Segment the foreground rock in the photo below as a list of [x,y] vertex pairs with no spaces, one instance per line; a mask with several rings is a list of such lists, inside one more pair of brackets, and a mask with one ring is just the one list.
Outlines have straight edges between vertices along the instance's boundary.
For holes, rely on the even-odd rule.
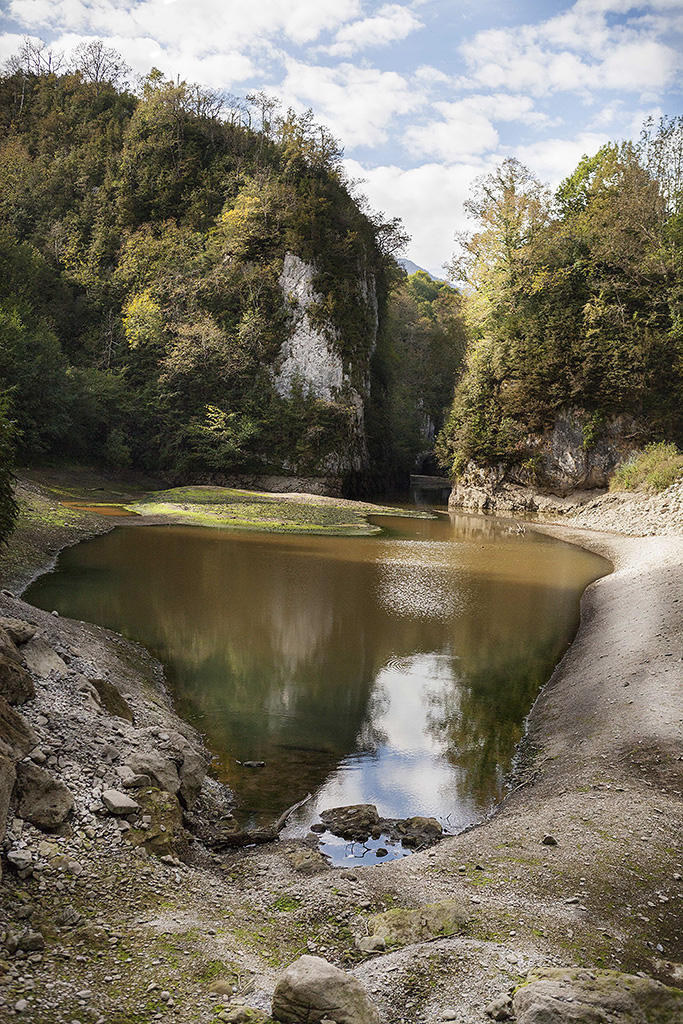
[[618,973],[614,971],[550,968],[538,969],[529,975],[528,982],[515,993],[513,1007],[518,1024],[629,1024],[665,1024],[683,1019],[683,990],[670,988],[650,978]]
[[58,828],[66,819],[74,807],[74,799],[68,788],[61,782],[55,779],[46,771],[31,763],[21,762],[17,765],[16,797],[17,801],[17,815],[42,829],[48,831]]
[[378,1013],[358,981],[322,958],[304,955],[287,968],[277,983],[273,997],[272,1016],[284,1024],[318,1024],[326,1019],[337,1024],[381,1024]]
[[381,818],[375,805],[367,804],[359,804],[327,809],[321,812],[321,819],[325,827],[342,838],[353,841],[362,842],[385,835],[400,841],[406,847],[419,849],[433,844],[443,838],[443,830],[441,825],[435,818],[416,816],[405,819]]
[[321,819],[324,825],[335,834],[345,839],[361,841],[368,839],[375,831],[378,837],[380,833],[380,818],[376,806],[369,804],[360,804],[327,809],[321,812]]

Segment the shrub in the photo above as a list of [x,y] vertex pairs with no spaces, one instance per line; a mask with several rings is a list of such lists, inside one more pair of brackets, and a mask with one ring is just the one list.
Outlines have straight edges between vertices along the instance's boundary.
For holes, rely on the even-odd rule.
[[610,481],[610,490],[641,490],[651,492],[664,490],[683,477],[683,455],[673,442],[660,442],[648,445],[639,453],[617,468]]

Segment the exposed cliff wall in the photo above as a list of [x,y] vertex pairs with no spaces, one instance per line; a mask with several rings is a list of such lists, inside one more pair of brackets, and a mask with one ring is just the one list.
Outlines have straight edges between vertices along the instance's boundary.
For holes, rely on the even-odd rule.
[[[279,282],[288,314],[289,334],[283,342],[272,373],[274,387],[281,398],[292,399],[298,388],[304,395],[314,397],[345,413],[346,433],[335,451],[322,452],[316,474],[342,477],[350,473],[360,473],[368,467],[368,455],[365,422],[365,405],[369,399],[370,383],[370,362],[376,343],[379,319],[375,280],[373,274],[360,272],[356,283],[358,303],[370,327],[364,349],[344,358],[343,330],[324,315],[324,298],[315,288],[316,268],[292,252],[286,252]],[[300,475],[302,469],[294,456],[284,468]]]
[[581,409],[565,410],[557,417],[553,426],[541,435],[528,435],[515,463],[482,467],[470,462],[455,482],[449,503],[450,507],[478,511],[534,512],[563,510],[588,500],[596,490],[606,488],[611,474],[616,466],[633,454],[639,434],[638,426],[632,417],[619,416],[598,424]]

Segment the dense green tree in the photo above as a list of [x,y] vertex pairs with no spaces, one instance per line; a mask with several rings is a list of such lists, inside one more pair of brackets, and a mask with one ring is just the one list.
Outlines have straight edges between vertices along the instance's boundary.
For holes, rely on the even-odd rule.
[[594,426],[612,414],[630,413],[643,437],[682,438],[683,354],[681,327],[682,262],[680,213],[683,118],[648,126],[640,143],[609,144],[582,160],[552,198],[524,167],[512,160],[477,184],[469,210],[480,222],[480,231],[462,240],[461,252],[450,269],[466,285],[465,312],[469,338],[465,372],[457,384],[453,406],[438,446],[441,459],[458,473],[470,459],[482,464],[525,461],[525,434],[550,426],[561,409],[579,408]]
[[347,444],[353,416],[345,394],[329,402],[298,392],[285,399],[274,389],[272,368],[289,326],[279,279],[287,250],[314,265],[319,304],[309,314],[337,348],[349,377],[365,373],[376,326],[372,305],[359,301],[359,289],[371,278],[376,284],[378,318],[383,321],[389,288],[400,275],[392,254],[403,239],[398,223],[371,215],[354,196],[343,174],[339,143],[307,113],[301,115],[260,94],[226,108],[221,96],[186,82],[168,80],[154,68],[133,94],[126,85],[128,70],[118,55],[97,41],[79,46],[69,61],[28,40],[0,77],[0,377],[18,433],[18,452],[22,460],[66,455],[181,474],[279,470],[293,460],[314,470]]

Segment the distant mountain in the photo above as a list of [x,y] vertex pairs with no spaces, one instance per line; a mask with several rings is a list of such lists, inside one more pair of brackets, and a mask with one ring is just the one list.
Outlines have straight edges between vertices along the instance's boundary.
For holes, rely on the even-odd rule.
[[445,283],[445,279],[437,277],[424,268],[418,265],[409,259],[405,258],[399,258],[397,262],[405,269],[407,274],[411,275],[419,271],[427,273],[429,277],[436,281]]

